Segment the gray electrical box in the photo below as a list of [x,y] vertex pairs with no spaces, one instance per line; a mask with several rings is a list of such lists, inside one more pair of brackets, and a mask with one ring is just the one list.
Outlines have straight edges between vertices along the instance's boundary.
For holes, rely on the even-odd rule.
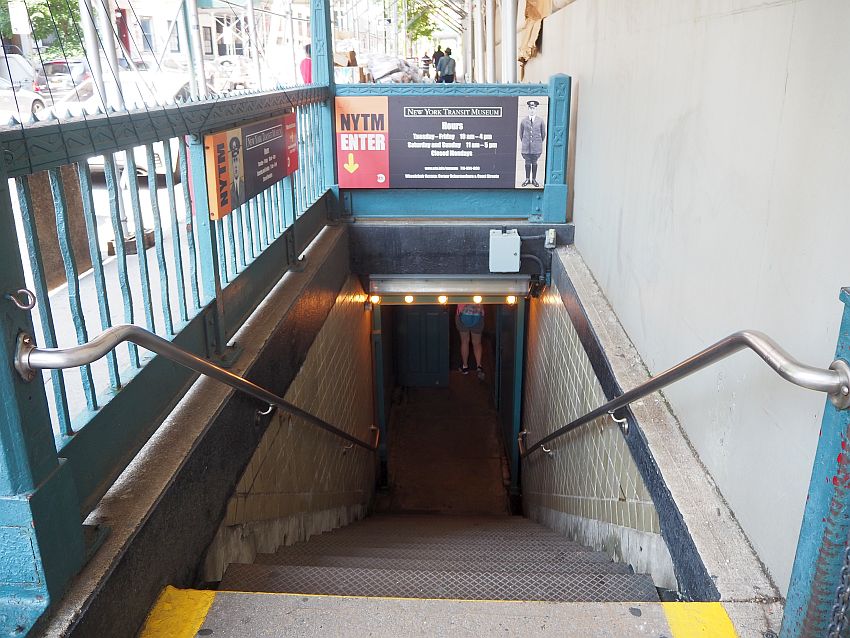
[[490,272],[519,272],[520,268],[520,251],[521,239],[516,229],[512,229],[505,232],[498,230],[490,230],[489,268]]

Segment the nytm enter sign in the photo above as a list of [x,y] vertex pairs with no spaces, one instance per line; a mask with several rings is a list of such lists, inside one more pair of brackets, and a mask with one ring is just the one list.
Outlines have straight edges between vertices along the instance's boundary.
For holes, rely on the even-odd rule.
[[389,131],[388,100],[386,96],[352,98],[337,97],[335,101],[336,109],[336,129],[339,187],[344,188],[389,188],[389,160],[388,141]]

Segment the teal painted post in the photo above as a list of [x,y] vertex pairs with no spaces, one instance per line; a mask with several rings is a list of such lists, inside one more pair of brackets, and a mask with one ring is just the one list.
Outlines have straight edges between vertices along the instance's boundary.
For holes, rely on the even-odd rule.
[[566,173],[569,129],[570,101],[571,77],[558,73],[549,80],[549,104],[547,146],[546,179],[542,199],[542,221],[548,223],[566,223],[567,201]]
[[189,156],[193,230],[196,234],[199,258],[200,285],[202,304],[214,302],[208,310],[207,329],[207,343],[211,351],[207,352],[207,356],[224,355],[226,345],[224,311],[221,293],[221,273],[215,224],[210,218],[210,213],[206,180],[204,144],[202,135],[191,135],[189,143]]
[[26,383],[16,372],[12,364],[19,334],[23,332],[34,335],[30,313],[17,308],[5,295],[25,287],[25,282],[5,169],[0,164],[0,355],[4,359],[0,369],[0,549],[0,635],[24,634],[44,610],[49,601],[57,599],[84,562],[85,552],[78,500],[69,467],[57,458],[43,382],[40,375],[32,383]]
[[519,485],[519,452],[517,439],[521,430],[522,412],[523,384],[525,333],[526,310],[527,306],[526,298],[519,298],[516,305],[515,337],[514,354],[514,386],[513,409],[513,430],[510,442],[510,458],[511,476],[510,493],[517,496],[520,492]]
[[387,436],[385,404],[383,358],[381,308],[380,304],[372,304],[372,329],[371,334],[373,366],[374,372],[373,376],[375,403],[375,412],[380,433],[379,455],[382,467],[386,465]]
[[329,198],[329,218],[334,220],[339,218],[339,192],[336,174],[336,147],[334,129],[334,97],[336,90],[333,72],[333,43],[330,4],[329,0],[311,0],[311,29],[312,43],[311,47],[313,78],[314,83],[329,86],[330,99],[320,104],[319,138],[321,145],[320,151],[322,160],[320,177],[321,190],[330,189],[332,197]]
[[[845,556],[850,528],[850,409],[839,410],[827,399],[822,421],[818,446],[813,466],[808,495],[789,586],[780,636],[784,638],[811,638],[832,635],[828,631]],[[843,288],[840,298],[845,305],[835,357],[850,363],[850,288]]]

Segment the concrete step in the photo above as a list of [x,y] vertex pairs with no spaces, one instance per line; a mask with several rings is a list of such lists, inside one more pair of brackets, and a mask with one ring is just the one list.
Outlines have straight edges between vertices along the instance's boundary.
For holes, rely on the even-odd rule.
[[413,571],[335,567],[230,564],[219,589],[245,592],[290,593],[465,600],[591,601],[598,602],[631,601],[658,601],[657,593],[650,577],[641,575],[582,573],[505,572],[491,573],[443,571]]
[[614,563],[606,555],[595,552],[584,552],[570,556],[570,561],[539,562],[529,563],[492,561],[472,561],[424,560],[420,558],[392,558],[371,556],[315,555],[295,554],[291,555],[269,554],[259,554],[255,557],[254,564],[274,565],[292,565],[361,568],[390,569],[406,571],[443,571],[479,573],[527,572],[536,573],[612,573],[629,574],[633,573],[629,565],[622,563]]

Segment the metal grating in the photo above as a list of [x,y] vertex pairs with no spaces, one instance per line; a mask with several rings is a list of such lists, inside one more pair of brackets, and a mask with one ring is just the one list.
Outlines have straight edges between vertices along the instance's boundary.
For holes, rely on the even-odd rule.
[[658,601],[658,596],[650,578],[646,576],[617,574],[499,573],[448,571],[435,572],[333,567],[249,565],[233,564],[228,568],[220,589],[245,591],[387,597],[480,600],[581,601],[609,602],[624,601]]
[[420,559],[424,560],[485,561],[510,563],[555,561],[571,561],[576,554],[593,553],[589,548],[565,549],[561,548],[541,549],[522,547],[509,550],[495,550],[491,547],[483,546],[476,549],[466,549],[447,546],[441,547],[422,547],[414,545],[403,547],[364,547],[354,546],[346,547],[343,553],[326,547],[312,546],[308,543],[279,550],[275,555],[313,555],[334,554],[338,555]]
[[275,554],[259,554],[254,565],[230,564],[221,585],[222,590],[385,597],[486,600],[524,600],[585,602],[658,601],[657,593],[650,577],[633,574],[630,565],[612,562],[605,553],[596,552],[528,520],[512,517],[381,516],[368,519],[292,546],[280,548]]
[[629,574],[633,572],[627,564],[611,562],[606,555],[594,552],[585,552],[573,555],[569,561],[524,563],[520,562],[503,562],[498,560],[480,561],[460,561],[393,558],[370,556],[308,555],[283,556],[274,554],[258,554],[255,559],[255,564],[278,565],[326,566],[381,569],[438,571],[486,572],[501,573],[509,572],[520,573],[610,573]]
[[468,550],[473,551],[490,550],[491,552],[516,550],[531,546],[539,550],[560,549],[567,551],[591,551],[585,546],[565,539],[521,536],[509,537],[500,534],[491,536],[456,536],[424,537],[420,536],[400,537],[387,537],[383,535],[376,534],[367,536],[320,536],[290,547],[303,547],[308,546],[317,550],[322,549],[355,547],[420,548],[425,550],[445,548],[460,551]]

